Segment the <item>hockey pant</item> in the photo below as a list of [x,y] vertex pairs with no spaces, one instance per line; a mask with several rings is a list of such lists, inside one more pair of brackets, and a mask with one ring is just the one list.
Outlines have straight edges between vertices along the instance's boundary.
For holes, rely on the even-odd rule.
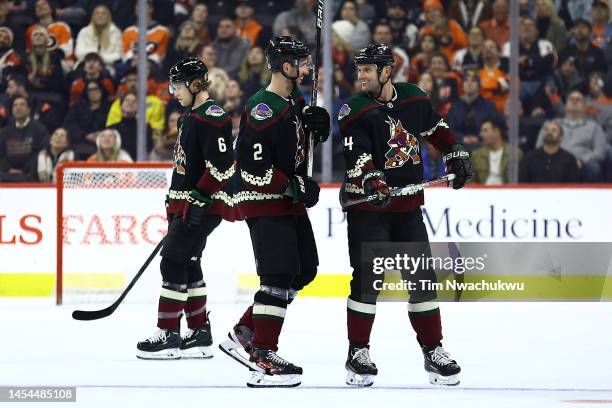
[[[368,346],[376,311],[376,301],[380,291],[380,284],[375,285],[376,280],[380,281],[384,275],[374,273],[371,260],[362,259],[362,243],[405,242],[418,243],[409,247],[415,252],[407,255],[417,257],[432,255],[421,209],[415,211],[398,213],[388,212],[351,211],[347,212],[349,252],[350,260],[353,270],[349,297],[347,301],[347,324],[349,343],[354,346],[363,347]],[[442,339],[441,323],[436,291],[421,287],[419,280],[428,280],[436,283],[436,275],[432,268],[421,269],[412,274],[404,274],[401,279],[416,282],[415,290],[411,291],[408,306],[408,313],[411,324],[417,335],[417,340],[422,347],[438,344]]]
[[260,279],[260,290],[254,295],[254,304],[246,310],[239,323],[248,327],[254,331],[253,348],[277,350],[278,340],[282,327],[287,306],[294,298],[297,292],[313,281],[317,273],[318,257],[315,239],[310,222],[307,215],[295,216],[261,217],[246,219],[250,232],[258,275]]
[[162,277],[162,288],[160,294],[158,310],[158,327],[164,329],[178,329],[183,312],[185,313],[188,327],[193,329],[201,327],[206,321],[206,307],[207,291],[201,267],[201,258],[208,236],[221,222],[221,218],[215,215],[208,215],[203,216],[200,227],[189,227],[184,224],[180,216],[176,216],[171,219],[164,245],[161,252],[162,259],[160,264]]

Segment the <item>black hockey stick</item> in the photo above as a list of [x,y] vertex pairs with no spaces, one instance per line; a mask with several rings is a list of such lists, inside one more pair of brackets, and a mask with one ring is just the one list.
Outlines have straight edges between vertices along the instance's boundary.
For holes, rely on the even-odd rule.
[[[428,186],[445,183],[451,183],[455,178],[455,174],[452,173],[447,175],[421,183],[408,185],[409,186],[395,188],[390,191],[390,196],[404,196],[413,195],[422,190]],[[351,200],[341,201],[342,208],[345,209],[352,206],[376,200],[381,197],[377,194],[373,194],[362,198]]]
[[[314,64],[312,78],[312,82],[311,101],[310,106],[316,106],[317,102],[318,92],[317,88],[318,84],[318,73],[320,65],[320,61],[319,57],[321,45],[321,33],[323,21],[323,15],[324,0],[318,0],[318,4],[316,10],[316,44],[314,56]],[[308,176],[312,178],[313,166],[313,159],[314,141],[311,133],[308,137],[308,163],[307,168]]]
[[118,307],[138,280],[161,249],[165,240],[165,236],[158,244],[126,288],[117,300],[112,305],[100,310],[87,311],[77,310],[73,311],[72,316],[75,320],[89,321],[104,318],[110,316]]

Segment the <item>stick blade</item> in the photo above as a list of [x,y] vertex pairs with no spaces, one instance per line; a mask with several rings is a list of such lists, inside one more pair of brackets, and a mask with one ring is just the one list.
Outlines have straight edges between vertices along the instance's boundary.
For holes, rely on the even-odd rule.
[[114,309],[109,307],[101,310],[91,311],[75,310],[72,314],[72,318],[76,320],[85,321],[89,321],[104,318],[108,316],[113,313]]

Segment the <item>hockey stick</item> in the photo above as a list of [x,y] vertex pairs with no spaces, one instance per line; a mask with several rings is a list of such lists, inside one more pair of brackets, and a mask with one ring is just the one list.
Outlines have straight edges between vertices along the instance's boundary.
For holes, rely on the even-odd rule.
[[[316,12],[316,44],[314,58],[314,64],[312,78],[312,82],[311,101],[310,106],[316,106],[317,102],[318,92],[317,88],[318,84],[318,74],[320,62],[319,56],[321,45],[321,33],[323,21],[323,12],[324,0],[318,0],[318,4]],[[307,171],[308,177],[312,177],[313,169],[313,159],[314,141],[311,133],[308,138],[308,160]]]
[[75,310],[72,314],[73,319],[85,321],[101,319],[109,316],[116,310],[143,273],[161,249],[165,240],[165,236],[158,244],[126,288],[117,300],[111,305],[103,309],[90,311]]
[[[418,184],[412,184],[404,187],[400,187],[390,190],[390,196],[413,195],[427,187],[433,185],[452,182],[455,178],[455,174],[451,174],[453,173]],[[352,206],[376,200],[381,197],[377,194],[373,194],[362,198],[341,202],[342,208],[345,209]]]

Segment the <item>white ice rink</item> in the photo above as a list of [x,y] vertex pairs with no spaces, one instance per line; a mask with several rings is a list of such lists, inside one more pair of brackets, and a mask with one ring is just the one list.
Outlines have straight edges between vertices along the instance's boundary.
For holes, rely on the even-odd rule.
[[[0,300],[0,386],[77,386],[77,402],[51,406],[122,408],[127,407],[245,407],[287,408],[308,407],[369,407],[470,408],[603,406],[612,405],[612,303],[489,303],[441,304],[446,348],[462,367],[461,386],[451,388],[429,386],[418,347],[408,320],[405,304],[379,304],[372,340],[372,356],[380,371],[373,388],[353,389],[344,385],[344,364],[347,349],[344,300],[298,299],[289,307],[278,354],[304,367],[303,384],[295,389],[249,389],[244,384],[249,372],[217,350],[214,359],[203,361],[143,361],[135,358],[135,343],[153,333],[155,322],[156,306],[123,305],[109,318],[91,322],[76,322],[69,317],[74,306],[58,307],[29,300]],[[245,304],[213,304],[209,305],[214,339],[220,341],[243,311]],[[18,407],[41,404],[16,403]]]

